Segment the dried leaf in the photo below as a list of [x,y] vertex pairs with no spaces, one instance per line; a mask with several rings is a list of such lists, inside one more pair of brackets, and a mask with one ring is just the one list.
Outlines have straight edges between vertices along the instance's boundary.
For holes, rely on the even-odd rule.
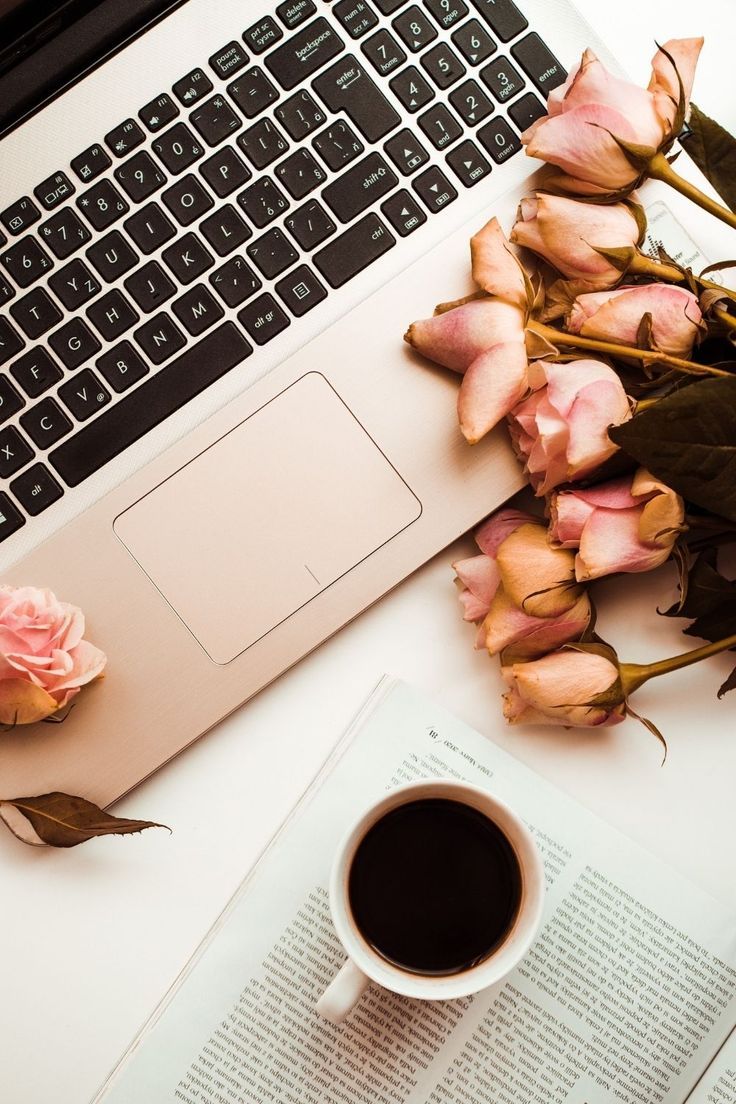
[[148,828],[166,826],[153,822],[114,817],[86,799],[58,792],[43,795],[11,799],[0,799],[0,817],[17,838],[26,843],[38,846],[46,844],[57,847],[72,847],[98,836],[136,833]]
[[728,677],[720,687],[717,693],[717,697],[720,699],[727,693],[736,688],[736,668],[734,668]]
[[662,745],[664,750],[661,766],[664,766],[667,757],[668,749],[666,741],[663,735],[656,725],[649,719],[645,718],[636,712],[627,701],[626,706],[626,715],[634,718],[646,727],[648,731],[654,735]]
[[559,349],[544,337],[533,330],[527,329],[525,332],[525,342],[527,355],[530,360],[539,359],[558,355]]
[[696,105],[692,104],[686,132],[680,137],[680,142],[688,154],[732,211],[736,211],[736,139],[726,130],[699,109]]
[[437,316],[476,300],[489,298],[488,294],[484,291],[476,291],[458,299],[437,304],[434,309],[434,315]]

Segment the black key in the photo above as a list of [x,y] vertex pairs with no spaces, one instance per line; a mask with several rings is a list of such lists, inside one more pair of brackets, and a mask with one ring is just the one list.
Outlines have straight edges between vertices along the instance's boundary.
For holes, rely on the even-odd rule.
[[43,288],[35,288],[19,300],[10,308],[10,312],[15,321],[31,340],[37,339],[54,326],[62,317],[62,313]]
[[139,111],[139,117],[149,131],[153,133],[157,133],[170,122],[179,115],[180,111],[176,104],[167,93],[162,93]]
[[449,145],[462,135],[463,131],[461,126],[445,105],[437,104],[431,108],[420,117],[418,121],[421,128],[435,147],[440,150]]
[[364,151],[364,145],[349,126],[350,125],[339,119],[323,131],[312,142],[313,147],[320,155],[331,170],[337,171],[352,161]]
[[210,275],[210,282],[217,293],[229,307],[237,307],[262,286],[262,282],[242,256],[235,256]]
[[242,121],[222,94],[218,94],[205,102],[190,115],[190,121],[209,146],[216,146],[236,130],[242,126]]
[[71,207],[65,207],[39,226],[38,231],[42,241],[49,247],[58,259],[65,259],[92,238],[91,233],[83,224],[75,212]]
[[105,136],[105,143],[117,156],[124,157],[145,140],[145,133],[136,121],[131,117],[116,127]]
[[382,13],[387,16],[392,14],[407,2],[407,0],[374,0],[376,5]]
[[235,208],[230,203],[219,209],[201,223],[199,229],[206,240],[219,256],[226,256],[252,236],[252,232]]
[[40,212],[37,206],[28,196],[24,196],[2,212],[0,216],[0,221],[10,233],[16,236],[35,223],[40,217]]
[[125,229],[142,252],[147,255],[153,252],[177,234],[173,224],[156,203],[151,203],[125,221]]
[[301,265],[281,280],[275,286],[276,292],[295,316],[300,317],[305,314],[320,302],[326,298],[328,292],[307,265]]
[[66,367],[72,371],[89,359],[101,348],[101,344],[81,318],[75,317],[50,336],[48,342]]
[[185,285],[190,283],[214,264],[214,259],[194,233],[188,233],[180,238],[163,252],[162,258],[179,282]]
[[235,81],[227,86],[227,90],[247,119],[254,118],[270,104],[278,99],[279,93],[260,67],[253,67],[245,72]]
[[436,213],[457,198],[458,193],[437,166],[431,166],[412,181],[412,185],[419,195],[430,213]]
[[115,176],[133,202],[142,202],[166,183],[166,177],[147,151],[141,151],[115,170]]
[[56,296],[68,310],[75,310],[99,293],[101,289],[101,285],[85,263],[80,259],[75,259],[48,279],[49,286]]
[[247,64],[248,56],[240,44],[233,40],[210,57],[208,64],[221,79],[226,79],[238,72]]
[[279,5],[276,10],[278,16],[289,30],[294,29],[314,14],[317,10],[313,0],[287,0]]
[[282,192],[269,177],[264,177],[247,188],[237,197],[237,201],[257,228],[262,229],[282,213],[288,209],[289,204]]
[[118,393],[122,393],[147,374],[150,370],[139,354],[129,341],[123,341],[98,359],[96,363],[98,369],[110,386]]
[[171,297],[176,291],[175,285],[157,262],[151,261],[144,265],[125,280],[125,287],[137,304],[146,314],[156,309]]
[[282,87],[288,91],[301,84],[325,64],[342,51],[344,44],[339,35],[324,18],[317,18],[287,40],[283,45],[272,51],[266,59],[266,66]]
[[110,401],[110,394],[102,384],[91,369],[85,368],[59,388],[58,396],[78,421],[85,421],[97,412]]
[[467,15],[468,11],[467,5],[461,0],[423,0],[434,18],[443,29],[448,29],[453,26]]
[[186,343],[186,339],[169,315],[165,312],[160,312],[143,325],[134,333],[134,337],[150,360],[156,365],[160,364],[182,348]]
[[446,158],[447,162],[463,185],[468,188],[472,187],[485,177],[491,172],[491,165],[471,140],[467,139],[459,144]]
[[20,422],[24,430],[39,449],[43,450],[53,445],[72,428],[72,423],[55,400],[49,397],[42,400],[21,416]]
[[429,155],[417,138],[408,129],[404,129],[390,139],[384,146],[385,151],[403,175],[409,175],[429,160]]
[[178,181],[171,187],[161,194],[163,201],[180,225],[187,226],[198,219],[208,210],[214,206],[214,201],[194,175],[190,174]]
[[293,140],[300,141],[312,133],[326,121],[326,115],[307,91],[301,90],[275,108],[275,114]]
[[427,217],[414,198],[407,190],[401,190],[385,200],[380,209],[392,226],[402,237],[408,236],[422,224],[427,221]]
[[106,341],[114,341],[123,335],[139,318],[137,313],[120,290],[114,288],[87,309],[86,314],[88,318]]
[[199,159],[204,154],[204,146],[192,133],[184,123],[178,123],[152,142],[152,148],[172,175],[175,175],[183,171]]
[[420,57],[421,63],[437,86],[442,89],[447,88],[458,80],[465,74],[466,70],[455,53],[447,43],[440,43]]
[[523,148],[518,137],[504,118],[499,117],[488,123],[477,132],[477,136],[481,143],[496,163],[501,164]]
[[0,493],[0,542],[2,542],[25,524],[25,520],[6,493]]
[[274,171],[275,177],[282,183],[293,198],[298,200],[303,198],[316,187],[327,179],[326,173],[318,164],[313,156],[307,149],[302,148],[297,150],[278,166]]
[[0,229],[0,248],[7,244],[8,239],[4,232]]
[[63,171],[59,171],[48,178],[34,189],[34,194],[45,209],[50,211],[56,208],[74,193],[75,189],[68,177]]
[[0,423],[4,422],[13,415],[25,405],[25,401],[19,393],[5,376],[0,376]]
[[10,370],[13,376],[30,398],[36,398],[63,377],[63,371],[55,362],[45,348],[40,346],[30,350],[11,365]]
[[481,70],[480,76],[497,100],[501,103],[507,102],[524,88],[525,80],[508,58],[500,56]]
[[331,110],[345,114],[369,142],[377,142],[400,124],[400,116],[382,93],[360,61],[353,55],[347,55],[313,82],[313,87]]
[[498,37],[504,42],[508,42],[527,28],[528,22],[516,6],[511,0],[471,0],[472,4]]
[[112,163],[110,156],[101,145],[96,143],[90,147],[71,161],[71,167],[80,180],[86,183],[94,179],[107,169]]
[[[14,426],[6,426],[0,432],[0,477],[7,479],[27,463],[35,455],[33,450]],[[0,513],[2,513],[2,508],[0,504]],[[2,524],[0,521],[0,533]]]
[[192,106],[211,92],[213,88],[212,83],[202,68],[196,68],[174,84],[173,91],[178,100],[186,107]]
[[82,194],[76,202],[78,207],[93,227],[99,231],[105,229],[129,210],[129,206],[120,193],[108,179],[99,182],[86,192]]
[[378,17],[369,5],[366,0],[339,0],[339,2],[333,5],[333,13],[353,40],[359,38],[378,23]]
[[282,230],[274,228],[255,240],[247,249],[248,256],[258,267],[264,276],[268,279],[274,278],[282,273],[299,259],[299,255],[288,240]]
[[333,288],[338,288],[348,281],[390,249],[395,243],[395,239],[381,220],[375,213],[370,213],[314,255],[313,260],[314,265]]
[[545,98],[551,90],[563,83],[568,74],[537,33],[533,32],[518,42],[511,50],[512,55],[528,75],[538,90]]
[[252,174],[234,149],[230,146],[226,146],[200,165],[198,170],[218,197],[223,198],[230,194],[248,180]]
[[348,222],[396,186],[398,179],[386,162],[378,153],[372,152],[348,170],[339,178],[324,189],[322,197],[342,222]]
[[411,112],[415,112],[435,98],[435,93],[425,78],[415,66],[409,66],[390,81],[390,86],[405,108]]
[[224,310],[215,300],[204,284],[198,284],[193,287],[171,305],[173,312],[191,335],[198,336],[224,316]]
[[13,298],[16,293],[11,284],[10,284],[0,272],[0,306],[2,306]]
[[269,16],[266,16],[243,32],[243,40],[257,55],[262,53],[283,38],[283,32],[274,19]]
[[407,56],[401,47],[388,30],[382,29],[362,44],[362,50],[381,76],[385,76],[402,65]]
[[6,318],[0,316],[0,364],[4,364],[24,348],[25,343]]
[[87,250],[86,255],[102,278],[109,283],[113,282],[136,265],[138,256],[127,241],[118,230],[113,230],[106,237],[95,243]]
[[225,323],[152,376],[146,383],[132,392],[87,425],[50,455],[48,459],[68,485],[75,486],[112,459],[242,361],[252,352],[252,348],[234,323]]
[[467,62],[473,65],[478,65],[492,55],[497,49],[497,44],[482,26],[477,19],[470,19],[452,34],[452,40],[460,51]]
[[438,32],[421,9],[415,5],[403,11],[391,24],[410,51],[415,52],[427,46],[438,36]]
[[494,105],[475,80],[467,80],[449,95],[450,102],[467,126],[475,126],[494,112]]
[[285,220],[285,226],[303,250],[309,251],[327,239],[336,229],[336,225],[321,205],[317,200],[311,200],[288,216]]
[[10,483],[10,490],[30,515],[35,517],[63,495],[63,489],[53,476],[43,464],[37,463]]
[[522,133],[538,119],[546,115],[546,108],[534,94],[529,92],[514,103],[508,108],[508,113],[512,120]]
[[260,296],[241,310],[238,314],[238,319],[251,337],[258,345],[264,345],[291,324],[287,315],[272,296],[266,293]]
[[288,142],[275,125],[268,119],[262,119],[246,130],[238,139],[238,146],[244,152],[256,169],[263,169],[289,149]]
[[33,237],[27,236],[7,248],[0,256],[0,261],[21,289],[28,287],[52,267],[52,260]]

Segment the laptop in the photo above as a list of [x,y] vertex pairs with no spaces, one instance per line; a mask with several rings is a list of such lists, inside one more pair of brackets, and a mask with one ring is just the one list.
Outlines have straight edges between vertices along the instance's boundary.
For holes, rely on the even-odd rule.
[[110,657],[105,678],[86,689],[66,722],[3,734],[0,768],[5,793],[66,790],[106,805],[129,790],[508,498],[522,482],[503,430],[470,448],[458,432],[455,410],[457,378],[417,358],[401,339],[408,323],[430,313],[437,300],[469,292],[468,237],[494,212],[509,221],[530,167],[518,137],[544,110],[544,99],[588,44],[609,55],[566,0],[254,0],[57,0],[0,0],[0,561],[3,582],[47,586],[86,612],[88,637]]

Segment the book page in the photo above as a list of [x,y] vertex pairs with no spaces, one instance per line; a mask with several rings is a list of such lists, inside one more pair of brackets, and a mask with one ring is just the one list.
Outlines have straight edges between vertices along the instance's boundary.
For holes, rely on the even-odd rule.
[[687,1104],[736,1104],[736,1028],[724,1043],[687,1100]]
[[[323,782],[299,808],[244,885],[181,981],[136,1043],[100,1098],[106,1103],[277,1104],[594,1104],[683,1103],[736,1021],[736,924],[726,908],[611,828],[494,745],[404,684],[392,683],[364,719]],[[520,812],[534,834],[545,863],[547,894],[542,931],[528,955],[506,980],[470,998],[445,1003],[408,1000],[372,985],[344,1023],[335,1027],[316,1014],[315,1003],[346,957],[331,924],[327,887],[335,846],[346,830],[389,787],[429,775],[460,777],[487,788]]]

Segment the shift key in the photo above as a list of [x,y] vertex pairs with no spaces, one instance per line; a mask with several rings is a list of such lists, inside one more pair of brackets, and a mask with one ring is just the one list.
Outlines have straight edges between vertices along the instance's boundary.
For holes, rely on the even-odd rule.
[[348,222],[390,191],[398,184],[398,179],[386,162],[378,153],[372,152],[345,172],[336,180],[325,188],[322,193],[323,198],[341,222]]
[[291,90],[306,79],[343,50],[343,41],[326,19],[320,17],[312,22],[302,30],[288,38],[284,44],[271,52],[265,59],[265,65],[284,89]]
[[400,123],[400,116],[380,90],[362,64],[354,55],[347,55],[334,64],[313,82],[313,88],[333,112],[344,112],[369,142],[377,142]]

